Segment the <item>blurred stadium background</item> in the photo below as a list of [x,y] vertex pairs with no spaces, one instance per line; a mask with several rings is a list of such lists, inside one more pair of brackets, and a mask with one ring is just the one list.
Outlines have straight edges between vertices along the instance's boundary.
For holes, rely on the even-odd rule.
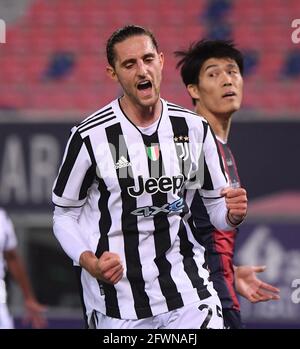
[[[300,17],[300,0],[65,0],[0,0],[0,17],[6,24],[6,43],[0,43],[0,205],[8,209],[16,227],[21,252],[24,257],[39,301],[49,305],[48,317],[50,328],[82,328],[80,303],[75,276],[70,262],[58,245],[52,234],[52,208],[50,196],[52,184],[60,162],[70,128],[90,113],[119,95],[119,88],[105,77],[105,41],[116,27],[131,23],[147,26],[154,31],[166,59],[162,96],[190,108],[192,106],[175,66],[173,51],[184,48],[190,43],[201,38],[233,39],[246,56],[244,103],[241,111],[235,116],[230,141],[238,163],[243,184],[247,188],[250,200],[249,217],[240,230],[236,255],[236,264],[265,264],[268,268],[262,277],[281,289],[281,301],[253,305],[242,300],[242,317],[249,328],[300,328],[300,167],[299,163],[300,137],[300,30],[292,27],[293,20]],[[18,288],[11,282],[10,302],[17,326],[21,328],[22,302]]]

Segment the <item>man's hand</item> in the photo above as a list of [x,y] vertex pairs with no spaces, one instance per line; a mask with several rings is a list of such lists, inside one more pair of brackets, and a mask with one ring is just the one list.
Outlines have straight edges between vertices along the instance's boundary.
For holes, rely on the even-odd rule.
[[225,188],[221,191],[221,195],[225,197],[226,205],[228,212],[227,218],[229,222],[228,223],[233,226],[235,226],[241,223],[245,217],[247,212],[247,193],[245,189],[241,188],[233,188],[227,187],[229,188]]
[[253,303],[272,300],[279,300],[280,298],[279,294],[280,290],[262,281],[257,278],[256,274],[265,271],[266,267],[264,266],[240,266],[235,268],[235,284],[237,292],[242,296],[248,300]]
[[123,275],[123,267],[120,258],[118,254],[106,251],[103,253],[99,259],[90,251],[86,251],[81,254],[79,262],[81,266],[87,270],[92,276],[100,280],[110,284],[115,284],[120,281]]
[[30,297],[31,298],[26,299],[24,303],[26,309],[26,313],[25,317],[23,321],[24,324],[29,323],[31,323],[33,329],[38,329],[47,327],[48,323],[45,317],[45,312],[47,311],[47,307],[41,304],[34,298]]

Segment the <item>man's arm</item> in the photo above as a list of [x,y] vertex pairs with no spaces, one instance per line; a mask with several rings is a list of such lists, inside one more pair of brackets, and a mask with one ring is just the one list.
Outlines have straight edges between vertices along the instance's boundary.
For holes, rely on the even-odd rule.
[[95,255],[91,248],[88,238],[90,231],[83,231],[90,228],[84,228],[80,226],[79,221],[82,209],[86,202],[89,188],[92,184],[96,174],[96,166],[94,157],[89,151],[85,143],[76,127],[73,127],[71,134],[67,147],[66,147],[62,166],[54,184],[52,198],[53,202],[56,206],[54,211],[53,222],[53,230],[56,237],[65,252],[75,263],[80,265],[90,273],[94,277],[108,283],[115,283],[119,281],[123,274],[123,269],[119,258],[115,253],[105,252],[98,259]]
[[203,170],[204,176],[203,185],[200,193],[210,218],[211,223],[219,230],[223,230],[226,231],[236,227],[244,220],[247,212],[247,194],[245,189],[241,188],[234,188],[228,187],[221,157],[220,156],[215,139],[213,136],[213,132],[208,125],[206,136],[203,145],[203,151],[204,155],[203,160]]
[[258,273],[265,271],[266,267],[264,266],[234,266],[235,284],[236,289],[239,294],[248,300],[253,303],[272,300],[279,300],[280,298],[279,294],[280,290],[273,286],[258,279],[256,275]]
[[25,268],[23,262],[20,257],[16,249],[4,251],[4,257],[6,261],[8,269],[20,287],[24,298],[24,303],[27,313],[26,317],[32,324],[33,328],[42,328],[47,326],[47,322],[43,315],[46,311],[46,307],[42,305],[36,300]]
[[94,277],[107,283],[114,284],[118,282],[122,278],[123,272],[123,267],[119,257],[116,253],[106,251],[98,258],[91,250],[88,243],[85,238],[86,234],[85,235],[78,223],[78,219],[82,208],[64,208],[56,207],[54,213],[54,221],[53,230],[56,237],[64,250],[70,258],[89,272]]

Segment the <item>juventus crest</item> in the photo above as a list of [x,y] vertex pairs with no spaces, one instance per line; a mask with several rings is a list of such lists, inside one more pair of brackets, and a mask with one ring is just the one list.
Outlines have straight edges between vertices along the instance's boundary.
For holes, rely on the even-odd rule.
[[175,144],[177,148],[177,152],[180,159],[182,159],[182,161],[186,161],[189,157],[190,153],[189,152],[189,137],[180,135],[181,136],[175,136],[174,139]]

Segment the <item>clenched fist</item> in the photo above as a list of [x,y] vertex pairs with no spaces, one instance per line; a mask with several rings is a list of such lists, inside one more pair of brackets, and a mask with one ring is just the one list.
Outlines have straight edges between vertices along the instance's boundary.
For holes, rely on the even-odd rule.
[[123,275],[123,267],[120,258],[118,254],[106,251],[103,253],[99,259],[95,256],[93,252],[89,251],[86,251],[81,254],[80,259],[80,265],[84,268],[94,277],[100,280],[110,284],[115,284],[120,281]]
[[241,188],[235,188],[227,187],[229,188],[225,188],[221,191],[221,195],[224,196],[226,202],[226,206],[228,210],[227,218],[230,224],[230,225],[235,226],[241,223],[244,219],[247,213],[247,193],[245,189]]

